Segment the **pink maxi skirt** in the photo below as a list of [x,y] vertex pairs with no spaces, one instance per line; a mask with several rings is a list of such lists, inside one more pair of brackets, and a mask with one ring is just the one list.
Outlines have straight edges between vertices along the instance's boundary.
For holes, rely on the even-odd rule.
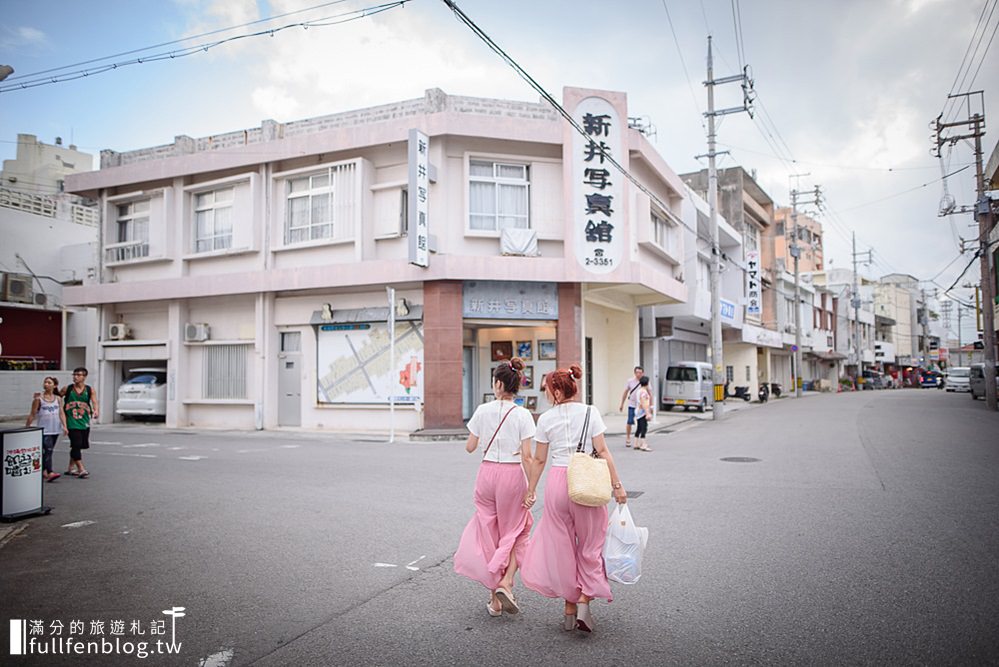
[[530,512],[522,506],[527,487],[526,476],[520,464],[483,461],[478,471],[474,492],[475,513],[464,530],[457,550],[454,556],[454,571],[479,583],[493,591],[498,585],[509,564],[511,553],[515,555],[518,563],[523,561],[526,543],[533,521]]
[[611,601],[612,596],[604,565],[602,553],[607,531],[608,513],[606,507],[588,507],[576,504],[569,499],[567,489],[567,467],[550,467],[547,473],[542,517],[528,544],[520,572],[525,586],[547,597],[564,599],[573,603],[578,602],[582,593],[591,598],[601,598]]

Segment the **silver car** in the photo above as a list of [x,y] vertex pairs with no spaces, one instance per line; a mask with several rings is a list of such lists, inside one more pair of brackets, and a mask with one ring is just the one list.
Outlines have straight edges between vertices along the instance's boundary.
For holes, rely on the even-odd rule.
[[951,367],[948,371],[945,381],[945,390],[948,392],[970,392],[970,367]]
[[[984,364],[974,364],[970,369],[970,391],[972,399],[984,398],[985,394],[985,381]],[[995,368],[996,374],[994,378],[997,388],[999,392],[999,367]]]
[[166,386],[167,368],[136,368],[128,371],[128,376],[125,382],[119,387],[116,406],[116,412],[121,416],[150,417],[166,417]]

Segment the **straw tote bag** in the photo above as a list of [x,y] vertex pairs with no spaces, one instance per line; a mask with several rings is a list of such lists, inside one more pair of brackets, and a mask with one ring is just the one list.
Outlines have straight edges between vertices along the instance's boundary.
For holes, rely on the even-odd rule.
[[612,488],[609,469],[606,461],[599,457],[594,446],[590,453],[586,453],[584,444],[592,407],[588,406],[584,424],[576,451],[570,457],[567,475],[568,494],[571,501],[583,506],[596,507],[604,506],[610,501],[612,494]]

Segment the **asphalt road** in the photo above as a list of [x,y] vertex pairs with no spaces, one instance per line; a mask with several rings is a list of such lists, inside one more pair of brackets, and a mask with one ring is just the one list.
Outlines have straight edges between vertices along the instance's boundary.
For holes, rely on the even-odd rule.
[[[999,664],[999,417],[965,395],[929,390],[898,390],[786,399],[732,414],[723,423],[699,422],[650,438],[653,454],[626,450],[621,437],[610,439],[627,490],[644,492],[630,502],[635,519],[651,531],[642,580],[632,587],[615,585],[615,602],[594,604],[597,633],[563,633],[560,604],[517,586],[524,613],[495,619],[485,613],[486,590],[452,573],[451,557],[468,516],[477,461],[457,443],[377,443],[303,434],[169,431],[160,425],[99,427],[85,461],[93,476],[87,480],[65,478],[44,487],[53,514],[17,523],[18,532],[0,550],[0,610],[6,619],[79,620],[139,620],[143,627],[176,605],[186,609],[175,625],[181,653],[172,656],[4,657],[2,664],[325,665],[772,664]],[[56,451],[57,469],[63,471],[68,455],[64,441]],[[725,462],[728,457],[758,458],[758,462]]]

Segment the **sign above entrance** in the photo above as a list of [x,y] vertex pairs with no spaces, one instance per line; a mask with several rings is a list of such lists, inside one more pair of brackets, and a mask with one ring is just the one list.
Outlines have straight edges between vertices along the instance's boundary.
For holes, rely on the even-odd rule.
[[463,286],[463,317],[470,319],[508,319],[553,320],[558,319],[558,296],[556,283],[523,282],[509,281],[466,281]]
[[605,274],[618,269],[623,260],[624,251],[623,188],[624,177],[615,168],[608,157],[619,162],[626,160],[622,147],[622,124],[615,107],[604,98],[588,97],[580,102],[572,115],[588,136],[573,134],[573,195],[572,199],[574,246],[577,262],[586,270],[592,273]]

